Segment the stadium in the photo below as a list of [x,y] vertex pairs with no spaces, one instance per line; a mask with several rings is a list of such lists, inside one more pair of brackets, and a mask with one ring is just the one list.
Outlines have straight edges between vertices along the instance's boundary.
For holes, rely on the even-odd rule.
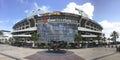
[[9,39],[11,36],[10,31],[6,30],[0,30],[0,43],[9,43]]
[[55,12],[44,13],[42,14],[36,15],[35,14],[33,18],[29,19],[26,18],[18,22],[13,26],[13,30],[12,35],[15,40],[15,41],[19,42],[26,41],[30,42],[30,40],[31,34],[36,33],[39,35],[39,39],[37,43],[42,44],[40,43],[45,43],[45,44],[52,40],[57,41],[64,41],[68,43],[74,43],[74,36],[77,34],[81,34],[83,42],[87,43],[87,41],[91,41],[93,42],[98,35],[102,35],[102,29],[103,29],[101,25],[100,25],[96,22],[90,19],[84,14],[85,15],[81,14],[76,14],[64,12],[55,11]]

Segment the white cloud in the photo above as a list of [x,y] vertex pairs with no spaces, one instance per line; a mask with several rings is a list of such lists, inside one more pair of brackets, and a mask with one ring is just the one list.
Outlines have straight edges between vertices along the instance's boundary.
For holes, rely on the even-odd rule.
[[79,5],[73,2],[71,2],[66,6],[67,7],[62,10],[63,12],[67,12],[72,13],[79,14],[78,11],[75,10],[75,8],[77,8],[85,12],[88,16],[88,18],[92,19],[93,14],[94,10],[94,6],[90,3],[88,2],[82,5]]
[[66,12],[78,14],[78,11],[75,10],[75,6],[76,7],[80,6],[76,4],[77,3],[72,2],[70,3],[66,6],[67,7],[63,9],[63,12]]
[[47,6],[42,5],[44,6],[40,6],[35,2],[32,4],[36,7],[34,8],[39,8],[42,13],[49,12],[49,7]]
[[33,3],[34,9],[32,10],[26,9],[24,12],[28,14],[32,12],[33,10],[40,9],[40,10],[35,12],[35,14],[39,14],[43,13],[50,12],[49,9],[49,7],[48,6],[44,6],[43,4],[43,6],[39,6],[36,2]]
[[0,23],[3,23],[3,21],[0,21]]
[[18,2],[23,3],[26,1],[24,0],[17,0]]
[[12,21],[8,20],[0,20],[0,30],[12,30],[10,26],[10,25]]
[[20,0],[21,3],[24,3],[24,0]]
[[19,18],[14,20],[13,19],[12,23],[15,24],[18,22],[19,22],[24,19]]
[[39,8],[38,4],[35,2],[33,3],[36,8]]
[[42,12],[43,10],[43,13],[47,12],[51,12],[49,11],[49,7],[45,6],[41,6],[40,8]]
[[27,19],[32,18],[33,18],[33,15],[38,15],[44,13],[49,12],[49,7],[47,6],[40,6],[35,2],[33,3],[34,9],[30,10],[31,9],[27,9],[24,11],[27,15]]
[[[103,27],[103,33],[105,33],[106,37],[110,37],[111,33],[114,31],[118,32],[119,35],[120,33],[120,22],[109,22],[108,20],[104,20],[98,23],[101,24]],[[119,38],[118,40],[120,40]]]
[[26,13],[27,13],[30,11],[28,10],[23,11]]
[[0,23],[6,23],[10,22],[10,20],[0,20]]

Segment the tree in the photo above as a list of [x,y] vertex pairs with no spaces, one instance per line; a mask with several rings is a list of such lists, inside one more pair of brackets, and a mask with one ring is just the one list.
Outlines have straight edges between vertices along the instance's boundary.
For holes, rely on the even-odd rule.
[[3,33],[4,32],[0,31],[0,35],[3,35]]
[[14,40],[11,36],[9,39],[9,43],[11,44],[15,41]]
[[106,39],[109,40],[109,44],[111,39],[110,38]]
[[110,36],[114,39],[112,39],[115,44],[115,45],[117,49],[117,44],[116,39],[120,37],[119,36],[117,32],[115,31],[114,30]]
[[106,44],[106,39],[105,34],[103,34],[103,38],[102,39],[105,46]]
[[110,47],[110,42],[111,39],[109,38],[106,40],[110,41],[108,43],[108,47]]
[[81,34],[76,34],[74,37],[74,41],[76,42],[78,47],[79,47],[80,42],[82,39],[82,38]]
[[34,33],[31,35],[31,40],[34,41],[33,48],[35,45],[36,40],[37,41],[39,37],[38,34]]

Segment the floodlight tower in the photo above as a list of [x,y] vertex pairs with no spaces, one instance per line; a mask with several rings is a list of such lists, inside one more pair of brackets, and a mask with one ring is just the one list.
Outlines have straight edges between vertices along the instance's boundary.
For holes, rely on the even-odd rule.
[[30,19],[34,18],[34,16],[36,13],[36,12],[40,11],[40,8],[37,8],[33,10],[27,15],[27,20]]
[[[88,19],[88,16],[84,11],[77,8],[74,9],[77,10],[81,16],[81,17],[78,24],[80,27],[80,24],[83,18],[86,19]],[[85,25],[87,22],[86,20]]]
[[77,10],[82,17],[88,18],[88,16],[84,11],[77,8],[74,9]]

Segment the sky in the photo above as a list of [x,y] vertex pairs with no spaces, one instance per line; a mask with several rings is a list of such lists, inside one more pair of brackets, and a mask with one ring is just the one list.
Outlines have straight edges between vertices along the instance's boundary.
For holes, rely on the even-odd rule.
[[103,34],[104,32],[106,36],[109,37],[112,32],[113,30],[114,32],[114,30],[118,32],[120,36],[120,10],[119,6],[120,8],[120,0],[0,0],[0,30],[8,30],[13,31],[13,29],[12,28],[15,23],[25,18],[26,18],[27,14],[28,16],[29,14],[33,9],[39,8],[42,10],[38,13],[52,12],[55,11],[59,11],[73,13],[78,14],[78,13],[75,9],[75,7],[79,9],[84,11],[88,16],[91,19],[97,22],[102,25],[104,29],[103,30]]

